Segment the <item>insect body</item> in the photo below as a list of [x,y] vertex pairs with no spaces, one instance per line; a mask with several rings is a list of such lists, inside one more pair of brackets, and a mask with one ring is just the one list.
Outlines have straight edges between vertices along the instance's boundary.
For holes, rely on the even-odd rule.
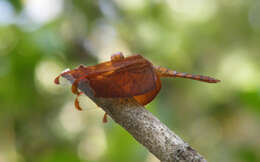
[[[173,77],[186,78],[211,83],[216,83],[221,81],[207,76],[195,75],[177,72],[169,69],[158,66],[155,66],[143,57],[139,55],[130,56],[125,58],[122,53],[118,53],[111,56],[111,61],[109,61],[92,66],[84,67],[86,66],[81,65],[77,68],[63,73],[56,77],[55,82],[57,84],[59,84],[59,77],[68,74],[72,75],[75,80],[72,85],[72,92],[77,95],[75,102],[75,107],[79,110],[81,110],[80,105],[79,107],[78,96],[82,93],[79,93],[77,88],[79,81],[84,81],[89,84],[90,88],[93,90],[95,97],[112,98],[122,98],[133,97],[140,105],[145,105],[152,101],[159,92],[161,88],[161,84],[160,77]],[[106,123],[106,113],[102,121]]]

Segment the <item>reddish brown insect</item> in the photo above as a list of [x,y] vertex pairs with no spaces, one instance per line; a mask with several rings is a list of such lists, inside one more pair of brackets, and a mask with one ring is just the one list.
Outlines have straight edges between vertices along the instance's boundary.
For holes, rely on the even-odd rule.
[[[77,95],[75,102],[75,107],[79,110],[81,110],[80,105],[79,107],[78,97],[81,93],[78,92],[77,86],[79,81],[86,81],[90,86],[94,93],[95,97],[114,98],[120,98],[133,97],[140,105],[145,105],[152,101],[161,89],[161,84],[160,77],[171,77],[186,78],[211,83],[216,83],[220,81],[216,79],[206,76],[187,74],[174,71],[159,66],[155,66],[143,57],[140,55],[130,56],[125,58],[122,53],[118,53],[111,56],[111,61],[106,62],[92,66],[85,67],[81,64],[78,68],[63,73],[56,77],[55,82],[57,84],[59,84],[59,77],[68,74],[72,75],[74,79],[76,79],[72,85],[72,92]],[[103,123],[107,121],[105,113],[103,120]]]

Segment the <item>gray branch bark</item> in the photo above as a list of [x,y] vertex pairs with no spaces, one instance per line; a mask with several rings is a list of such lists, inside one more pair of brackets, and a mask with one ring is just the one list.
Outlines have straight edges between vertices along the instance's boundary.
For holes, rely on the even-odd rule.
[[[114,98],[116,99],[108,98],[99,98],[95,97],[88,84],[79,82],[78,88],[83,92],[90,98],[110,116],[113,120],[124,128],[140,143],[144,146],[162,162],[180,162],[178,161],[187,162],[206,162],[206,160],[196,151],[183,141],[180,137],[170,130],[167,126],[162,123],[154,116],[142,106],[137,103],[133,98]],[[67,75],[63,77],[73,83],[74,79],[71,75]]]

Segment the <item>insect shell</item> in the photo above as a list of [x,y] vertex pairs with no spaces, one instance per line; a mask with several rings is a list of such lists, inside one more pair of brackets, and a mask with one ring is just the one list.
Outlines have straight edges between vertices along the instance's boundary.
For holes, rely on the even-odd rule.
[[[55,83],[59,85],[59,77],[66,75],[71,75],[75,80],[72,85],[72,92],[78,96],[75,100],[75,106],[78,110],[82,110],[79,104],[78,97],[82,94],[78,90],[78,85],[79,81],[83,82],[87,82],[90,86],[94,93],[95,97],[112,98],[120,98],[133,97],[140,105],[145,105],[152,101],[156,96],[159,92],[161,88],[161,84],[160,77],[171,77],[184,78],[196,80],[211,83],[216,83],[221,81],[207,76],[189,74],[185,73],[178,72],[159,66],[155,66],[141,55],[137,55],[126,57],[121,53],[118,53],[111,56],[111,60],[106,62],[101,63],[93,66],[88,66],[86,67],[82,65],[75,69],[64,72],[55,78]],[[107,114],[104,114],[103,122],[107,122]]]

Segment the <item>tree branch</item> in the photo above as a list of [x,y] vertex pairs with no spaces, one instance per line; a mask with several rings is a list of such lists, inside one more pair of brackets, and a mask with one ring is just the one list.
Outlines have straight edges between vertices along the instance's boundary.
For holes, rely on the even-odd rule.
[[[85,81],[84,83],[80,81],[77,87],[83,92],[90,98],[100,107],[117,123],[123,127],[140,143],[144,146],[152,153],[162,162],[175,162],[179,161],[192,162],[207,162],[198,152],[193,149],[165,125],[162,123],[154,116],[142,106],[137,103],[133,98],[100,98],[94,97],[93,91]],[[64,78],[68,80],[72,83],[76,79],[69,75],[65,75]]]

